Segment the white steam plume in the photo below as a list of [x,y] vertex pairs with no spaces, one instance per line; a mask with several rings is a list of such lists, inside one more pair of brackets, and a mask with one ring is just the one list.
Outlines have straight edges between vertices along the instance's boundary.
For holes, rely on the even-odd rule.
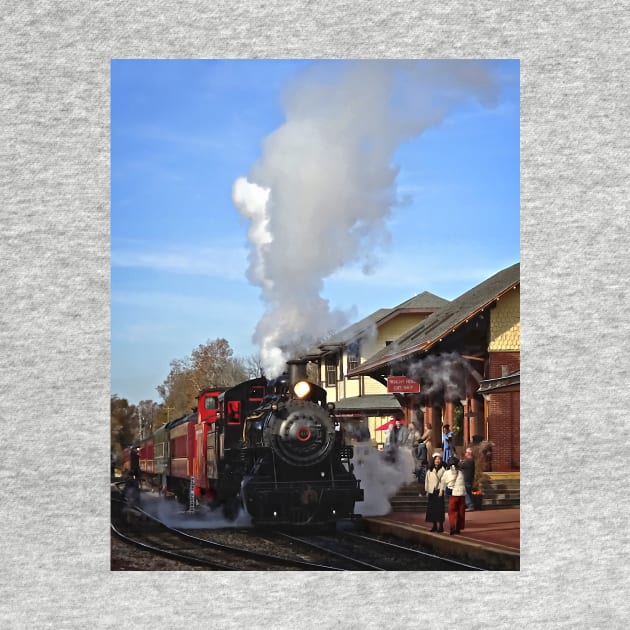
[[430,355],[410,365],[407,372],[408,377],[421,384],[423,394],[430,396],[437,396],[448,402],[455,402],[464,398],[468,392],[476,390],[481,377],[463,357],[457,353],[453,352],[442,355]]
[[401,486],[414,480],[414,460],[410,449],[406,447],[400,447],[391,451],[378,451],[368,442],[354,444],[354,452],[352,460],[354,474],[361,482],[361,486],[364,491],[364,500],[355,504],[355,513],[365,516],[375,516],[387,514],[391,511],[390,499],[394,496]]
[[255,339],[260,345],[263,363],[270,377],[280,372],[294,347],[305,346],[348,323],[345,313],[332,308],[321,296],[323,280],[350,262],[371,263],[374,252],[390,243],[386,220],[398,202],[395,184],[398,169],[391,163],[397,146],[443,120],[454,105],[472,97],[487,105],[494,98],[495,84],[485,64],[468,61],[350,61],[315,64],[289,87],[284,98],[285,123],[264,139],[262,156],[246,178],[240,178],[234,183],[233,200],[240,212],[252,222],[248,235],[251,246],[248,279],[261,288],[266,310],[256,330]]

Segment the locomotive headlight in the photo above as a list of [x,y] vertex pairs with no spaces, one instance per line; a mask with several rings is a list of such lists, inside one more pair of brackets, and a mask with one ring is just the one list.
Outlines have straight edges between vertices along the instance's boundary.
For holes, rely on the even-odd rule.
[[293,390],[296,396],[301,399],[305,397],[310,393],[311,389],[310,384],[306,381],[299,381],[294,384]]

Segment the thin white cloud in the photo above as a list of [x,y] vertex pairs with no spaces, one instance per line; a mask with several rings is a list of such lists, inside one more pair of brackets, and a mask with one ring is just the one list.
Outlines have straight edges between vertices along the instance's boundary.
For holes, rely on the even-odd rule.
[[[207,295],[193,295],[184,293],[164,291],[113,291],[111,295],[111,303],[123,306],[130,306],[138,308],[148,308],[155,309],[158,304],[161,312],[172,310],[181,313],[186,311],[197,312],[215,312],[220,313],[223,319],[239,315],[244,309],[242,300],[221,297],[208,290]],[[256,310],[255,305],[248,305],[248,309]]]
[[375,268],[374,273],[366,274],[357,266],[343,268],[332,275],[325,283],[332,290],[353,287],[359,288],[363,293],[366,289],[373,291],[390,288],[393,284],[399,289],[408,289],[410,298],[417,293],[435,287],[451,285],[455,287],[462,287],[460,291],[452,295],[442,295],[448,299],[452,299],[516,261],[505,261],[504,265],[498,264],[494,261],[486,266],[462,267],[444,266],[440,257],[420,257],[398,252],[389,254]]
[[111,268],[143,269],[161,272],[167,272],[228,280],[232,282],[244,282],[247,263],[247,250],[243,247],[208,247],[191,251],[190,246],[170,246],[165,248],[147,249],[145,245],[139,244],[133,248],[126,246],[120,249],[113,249],[111,255]]
[[188,133],[154,125],[155,126],[135,126],[122,130],[128,136],[132,136],[143,140],[147,140],[164,144],[191,151],[200,151],[206,154],[209,152],[217,153],[225,151],[225,139],[212,136],[213,137],[202,135],[198,133]]
[[[262,305],[254,301],[244,306],[241,293],[235,298],[212,294],[209,290],[207,295],[192,295],[178,292],[160,291],[113,291],[111,297],[111,303],[116,309],[112,318],[115,323],[120,318],[120,324],[116,325],[112,334],[112,340],[116,342],[135,343],[159,339],[165,336],[174,337],[181,336],[183,325],[189,332],[198,330],[200,342],[213,336],[226,336],[232,344],[241,337],[249,343],[256,322],[262,312]],[[124,315],[125,312],[131,312],[135,321],[128,321],[132,318]],[[122,309],[119,317],[117,313]]]

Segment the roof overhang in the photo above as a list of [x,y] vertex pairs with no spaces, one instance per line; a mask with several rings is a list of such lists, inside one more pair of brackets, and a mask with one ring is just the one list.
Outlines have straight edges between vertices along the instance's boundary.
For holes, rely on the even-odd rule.
[[477,308],[463,316],[458,322],[443,329],[432,338],[420,344],[415,345],[381,357],[374,361],[368,360],[354,369],[348,372],[348,377],[359,376],[370,376],[377,374],[393,364],[404,360],[418,353],[426,353],[434,346],[442,341],[472,319],[484,311],[502,297],[520,285],[520,279],[512,283],[505,289]]
[[498,378],[491,379],[487,379],[480,381],[480,386],[477,393],[481,394],[502,393],[506,393],[516,391],[520,391],[520,370],[519,370]]
[[378,414],[379,412],[388,413],[401,410],[401,405],[394,395],[390,394],[376,394],[372,395],[368,395],[345,398],[340,400],[335,403],[335,411],[343,415],[344,412],[357,412]]

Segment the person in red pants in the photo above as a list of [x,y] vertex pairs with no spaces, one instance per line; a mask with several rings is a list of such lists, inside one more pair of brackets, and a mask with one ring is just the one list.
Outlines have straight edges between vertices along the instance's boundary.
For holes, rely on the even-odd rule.
[[465,528],[465,499],[466,491],[463,473],[459,468],[459,461],[457,457],[453,456],[448,461],[448,468],[441,480],[440,489],[440,495],[444,494],[448,499],[448,515],[450,530],[450,535],[457,534]]

